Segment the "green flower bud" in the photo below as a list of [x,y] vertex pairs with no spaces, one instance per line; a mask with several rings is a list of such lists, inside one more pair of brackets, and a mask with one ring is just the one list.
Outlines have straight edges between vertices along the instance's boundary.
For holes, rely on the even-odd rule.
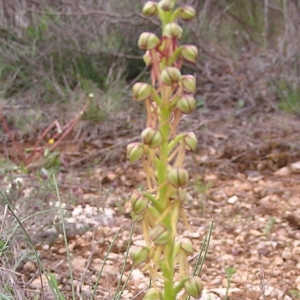
[[143,298],[143,300],[161,300],[162,298],[161,294],[159,292],[156,288],[150,288]]
[[151,85],[143,82],[136,82],[133,87],[133,95],[135,100],[140,101],[141,101],[151,96],[153,89]]
[[196,81],[194,76],[190,75],[185,75],[181,76],[181,84],[183,88],[184,92],[194,94],[196,90]]
[[190,62],[195,63],[197,61],[198,53],[198,48],[196,46],[192,45],[183,45],[181,50],[181,54],[183,58]]
[[149,50],[147,50],[143,56],[143,59],[146,66],[150,66],[152,62],[152,61]]
[[139,215],[143,213],[148,207],[149,200],[142,194],[136,191],[137,192],[133,192],[130,198],[132,210],[135,215]]
[[186,191],[183,189],[177,189],[175,190],[171,193],[170,198],[172,200],[177,200],[184,201],[187,196]]
[[152,1],[147,1],[149,2],[146,2],[142,10],[143,15],[146,17],[151,17],[156,15],[158,10],[157,7],[157,3]]
[[150,231],[150,237],[154,244],[159,245],[164,245],[168,243],[169,234],[167,228],[164,226],[159,224]]
[[165,11],[169,11],[173,9],[174,5],[173,1],[174,2],[175,1],[169,0],[161,0],[158,4],[161,8],[161,9]]
[[177,84],[181,78],[181,75],[180,70],[175,67],[166,67],[161,73],[161,79],[163,83],[169,86],[172,86],[173,84]]
[[203,290],[203,284],[200,278],[201,277],[194,276],[190,278],[184,283],[184,287],[187,293],[191,296],[198,299],[200,298]]
[[160,131],[158,131],[150,127],[144,129],[141,135],[143,143],[147,145],[152,148],[154,148],[160,145],[161,144],[163,139],[161,134]]
[[182,238],[179,242],[180,248],[185,251],[187,255],[191,255],[193,252],[193,245],[191,241],[187,238]]
[[194,132],[189,132],[185,134],[184,138],[185,148],[189,151],[194,151],[197,147],[197,142],[198,144],[197,138]]
[[134,163],[138,161],[143,156],[144,152],[144,147],[142,143],[134,142],[136,143],[131,143],[127,145],[127,156],[130,163]]
[[148,247],[142,246],[144,247],[139,247],[139,248],[131,252],[131,257],[134,266],[137,266],[146,261],[148,257],[149,253],[150,252]]
[[191,20],[196,16],[196,12],[194,8],[190,6],[186,5],[184,6],[182,6],[179,13],[179,18],[180,18],[186,21]]
[[185,186],[188,182],[189,178],[188,171],[185,169],[181,167],[174,167],[170,169],[168,173],[168,179],[173,186],[177,187],[181,187]]
[[185,94],[180,98],[179,98],[176,105],[177,105],[177,108],[185,114],[189,114],[193,112],[195,110],[196,106],[196,102],[195,98],[191,95],[187,94]]
[[158,37],[154,34],[150,32],[143,32],[140,36],[138,41],[138,45],[140,49],[146,50],[150,50],[155,48],[159,45],[160,41]]
[[183,30],[180,25],[176,24],[178,23],[172,22],[174,23],[169,23],[165,25],[163,32],[163,35],[169,38],[171,38],[180,39],[182,36]]

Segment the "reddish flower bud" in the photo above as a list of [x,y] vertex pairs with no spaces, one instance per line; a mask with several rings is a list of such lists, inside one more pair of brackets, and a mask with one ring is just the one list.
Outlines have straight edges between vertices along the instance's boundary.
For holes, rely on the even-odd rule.
[[158,5],[160,6],[162,10],[167,11],[169,11],[173,9],[174,5],[173,1],[171,0],[162,0],[160,1],[159,1]]
[[157,7],[157,3],[152,1],[147,1],[149,2],[146,2],[142,10],[143,15],[147,17],[151,17],[156,15],[158,10]]
[[163,35],[169,38],[171,38],[180,39],[182,36],[183,30],[180,25],[176,24],[178,23],[172,22],[174,23],[169,23],[165,25],[163,32]]
[[186,21],[191,20],[196,16],[196,12],[194,8],[190,6],[186,5],[184,6],[182,6],[179,13],[179,18],[180,18]]
[[134,163],[138,161],[143,156],[144,152],[144,147],[142,143],[135,142],[127,145],[127,156],[130,163]]
[[150,32],[143,32],[140,36],[138,41],[138,45],[140,49],[149,50],[156,48],[159,45],[160,41],[158,37],[154,34]]
[[193,112],[195,110],[196,106],[196,102],[195,98],[191,95],[187,94],[185,94],[180,98],[178,99],[177,104],[177,108],[185,114],[189,114]]
[[196,46],[192,45],[183,45],[181,50],[181,54],[183,58],[190,62],[195,63],[197,61],[198,53],[198,48]]
[[153,90],[152,86],[146,83],[142,82],[136,82],[133,87],[133,95],[135,100],[140,101],[141,101],[151,96]]
[[144,129],[141,135],[143,143],[147,145],[152,148],[154,148],[158,146],[162,143],[162,136],[160,132],[150,127]]
[[200,278],[196,276],[193,276],[186,281],[184,285],[186,292],[191,296],[198,299],[200,298],[203,290],[203,284]]
[[185,148],[189,151],[194,151],[197,147],[197,142],[198,144],[197,138],[194,132],[189,132],[185,134],[184,138]]
[[173,186],[177,187],[181,187],[185,186],[188,182],[189,178],[188,172],[186,169],[179,167],[172,167],[168,172],[168,179]]
[[181,74],[179,70],[175,67],[166,67],[161,73],[161,79],[163,83],[169,86],[172,86],[173,84],[177,84],[181,78]]
[[183,88],[183,91],[187,93],[191,93],[191,94],[195,93],[196,89],[196,81],[194,76],[190,75],[184,75],[182,76],[181,77],[181,84]]

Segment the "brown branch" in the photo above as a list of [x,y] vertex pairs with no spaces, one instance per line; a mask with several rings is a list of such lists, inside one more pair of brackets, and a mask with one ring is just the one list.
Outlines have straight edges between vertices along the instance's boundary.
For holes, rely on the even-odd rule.
[[[80,112],[77,117],[76,117],[64,126],[61,130],[62,131],[57,132],[52,138],[55,142],[56,138],[58,140],[48,149],[51,151],[55,150],[57,147],[74,128],[79,121],[82,115],[85,111],[89,105],[89,101],[87,101],[87,102],[83,108]],[[57,120],[55,120],[44,130],[42,134],[35,143],[30,156],[26,159],[25,164],[28,165],[32,163],[33,156],[36,160],[38,160],[44,151],[47,146],[48,145],[44,146],[38,147],[40,143],[42,140],[46,135],[53,127],[54,126],[59,127],[59,124]]]
[[[85,105],[76,118],[69,122],[65,127],[67,127],[66,132],[62,134],[62,136],[50,147],[50,151],[53,151],[61,142],[73,129],[79,121],[81,117],[86,110],[89,104],[89,100],[88,100]],[[59,135],[57,134],[52,138],[54,139]]]

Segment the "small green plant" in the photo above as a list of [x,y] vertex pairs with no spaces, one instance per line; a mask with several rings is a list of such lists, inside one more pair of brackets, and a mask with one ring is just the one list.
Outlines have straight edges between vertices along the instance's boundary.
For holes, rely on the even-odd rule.
[[274,229],[274,225],[276,224],[276,220],[275,217],[271,216],[270,217],[266,225],[265,224],[264,233],[267,237],[268,236],[272,233]]
[[226,291],[224,299],[226,300],[230,299],[228,297],[229,290],[231,285],[232,279],[233,276],[236,272],[235,268],[231,267],[227,267],[226,269],[225,267],[225,272],[227,283]]
[[200,178],[197,178],[195,182],[196,190],[199,195],[199,201],[200,209],[202,214],[205,215],[206,212],[207,202],[206,192],[213,186],[213,182],[204,183]]
[[133,94],[136,101],[145,103],[147,114],[146,128],[141,133],[141,142],[130,143],[127,147],[128,160],[133,164],[141,159],[146,176],[147,191],[134,191],[131,196],[132,215],[133,221],[141,223],[143,229],[145,245],[136,249],[131,252],[134,267],[144,263],[142,270],[149,273],[152,284],[143,299],[158,299],[167,300],[200,298],[203,289],[203,285],[198,273],[190,274],[188,256],[193,253],[193,244],[188,238],[178,238],[178,223],[180,218],[188,228],[188,224],[184,208],[189,203],[185,188],[189,181],[189,173],[184,167],[184,160],[186,152],[195,150],[197,146],[197,139],[194,132],[176,133],[182,115],[192,113],[196,108],[196,101],[194,95],[196,88],[195,78],[191,75],[183,75],[180,70],[184,59],[193,63],[197,61],[198,49],[192,45],[179,45],[178,41],[182,36],[183,30],[176,20],[180,19],[187,21],[195,17],[195,10],[189,6],[176,7],[176,0],[162,0],[157,3],[152,1],[147,2],[143,8],[143,14],[147,17],[157,16],[162,24],[162,34],[161,38],[150,32],[143,32],[140,36],[138,42],[139,48],[145,50],[144,59],[145,64],[151,68],[151,84],[140,82],[135,83],[133,87]]
[[292,113],[299,113],[300,111],[300,90],[298,86],[294,86],[285,82],[281,82],[278,86],[277,89],[277,93],[279,97],[280,101],[279,104],[279,108],[287,112]]
[[293,300],[300,299],[300,292],[296,289],[291,289],[290,291],[289,289],[289,293],[293,298]]
[[56,298],[54,299],[64,300],[66,299],[59,289],[59,285],[55,274],[51,273],[49,274],[48,275],[49,285],[50,285],[52,289],[53,295]]

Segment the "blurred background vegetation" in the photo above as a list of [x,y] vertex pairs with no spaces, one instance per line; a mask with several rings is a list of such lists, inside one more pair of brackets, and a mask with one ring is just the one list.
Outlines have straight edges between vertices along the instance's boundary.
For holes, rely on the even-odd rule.
[[[62,117],[66,117],[61,109],[57,115],[57,107],[65,107],[66,113],[81,108],[90,92],[96,96],[83,117],[92,122],[107,120],[126,107],[131,98],[130,88],[134,82],[140,78],[148,78],[141,57],[143,53],[137,48],[136,44],[139,34],[145,30],[160,33],[159,24],[155,19],[146,19],[140,13],[144,1],[128,0],[1,0],[0,8],[0,103],[8,116],[12,106],[22,107],[31,121],[37,121]],[[267,111],[281,109],[295,113],[300,113],[299,68],[299,40],[300,0],[187,0],[182,2],[194,6],[197,11],[197,19],[190,23],[184,24],[185,32],[182,42],[196,44],[200,50],[200,56],[196,66],[186,65],[187,70],[197,73],[199,105],[205,105],[211,109],[219,109],[225,106],[235,109],[237,114],[246,110],[264,106]],[[55,107],[54,112],[50,117],[50,108]]]

